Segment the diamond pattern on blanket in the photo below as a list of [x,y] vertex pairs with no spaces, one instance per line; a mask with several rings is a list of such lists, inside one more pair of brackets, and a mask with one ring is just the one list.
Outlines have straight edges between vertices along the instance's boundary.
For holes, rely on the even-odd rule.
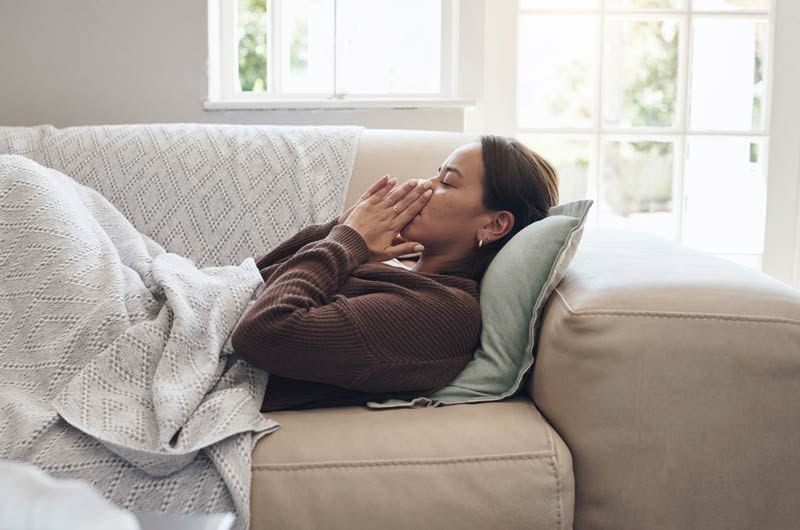
[[0,338],[0,459],[30,462],[55,477],[86,480],[115,505],[128,509],[183,513],[237,511],[237,529],[248,527],[251,453],[256,441],[281,426],[259,412],[268,378],[235,355],[229,337],[263,282],[253,259],[310,222],[324,222],[339,213],[360,129],[330,128],[330,134],[300,127],[288,129],[157,125],[55,129],[46,125],[29,132],[0,127],[0,146],[25,155],[0,155]]
[[0,153],[20,154],[66,174],[103,195],[141,232],[162,245],[164,249],[191,259],[200,267],[239,263],[247,257],[261,255],[307,225],[325,222],[343,210],[359,137],[364,128],[360,126],[271,126],[177,123],[173,124],[138,124],[74,127],[58,129],[48,125],[34,128],[16,127],[0,128]]
[[[239,439],[251,447],[259,437],[275,431],[279,424],[259,414],[267,376],[234,356],[228,337],[263,281],[251,256],[241,265],[198,269],[190,260],[149,244],[105,198],[61,173],[18,155],[0,155],[0,239],[8,243],[0,246],[0,314],[4,315],[0,336],[0,458],[31,463],[56,476],[86,480],[102,491],[111,491],[110,501],[146,510],[180,512],[236,510],[241,516],[239,525],[247,525],[249,495],[250,457],[226,440],[219,449],[203,456],[203,450],[225,439]],[[207,490],[215,502],[190,495],[196,487]],[[48,247],[52,252],[36,257],[25,250],[30,247]],[[37,275],[23,274],[35,263]]]

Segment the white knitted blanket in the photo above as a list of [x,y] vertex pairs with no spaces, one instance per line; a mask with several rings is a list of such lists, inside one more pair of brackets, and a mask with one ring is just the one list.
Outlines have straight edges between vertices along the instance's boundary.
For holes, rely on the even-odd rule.
[[249,520],[250,453],[257,439],[280,428],[277,423],[262,416],[259,409],[267,381],[266,373],[255,369],[233,355],[228,337],[263,281],[252,257],[237,266],[197,268],[191,260],[167,251],[139,232],[100,194],[57,171],[18,155],[0,155],[0,412],[0,459],[28,462],[57,477],[87,480],[119,507],[143,511],[202,512],[237,511],[241,529]]
[[259,438],[281,427],[258,412],[267,382],[265,372],[254,370],[233,354],[229,335],[263,283],[253,259],[309,224],[323,222],[342,211],[362,126],[250,126],[195,124],[134,124],[58,129],[50,125],[0,128],[0,159],[0,459],[31,463],[57,478],[86,480],[117,507],[144,512],[237,512],[237,528],[248,528],[252,449]]
[[239,264],[247,257],[261,255],[308,225],[326,222],[343,211],[358,144],[365,127],[352,125],[302,126],[167,123],[151,124],[98,125],[58,128],[48,125],[29,127],[0,127],[0,154],[18,154],[64,173],[74,180],[99,192],[141,233],[156,241],[167,251],[189,258],[200,267]]

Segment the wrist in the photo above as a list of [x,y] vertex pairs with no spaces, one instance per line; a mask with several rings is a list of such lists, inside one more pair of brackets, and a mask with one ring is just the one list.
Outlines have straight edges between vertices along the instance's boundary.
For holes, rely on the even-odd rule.
[[338,242],[346,248],[354,266],[369,261],[371,253],[367,244],[360,232],[351,226],[346,224],[340,224],[332,228],[326,239]]

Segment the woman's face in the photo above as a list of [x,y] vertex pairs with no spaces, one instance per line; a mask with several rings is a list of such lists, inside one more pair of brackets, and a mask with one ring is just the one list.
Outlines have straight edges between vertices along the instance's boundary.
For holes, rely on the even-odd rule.
[[407,241],[419,242],[424,245],[423,258],[432,255],[451,258],[466,254],[477,242],[478,230],[490,219],[482,204],[484,173],[481,142],[477,142],[461,146],[452,152],[439,168],[430,168],[433,176],[429,178],[433,192],[420,214],[416,216],[401,230],[400,235]]

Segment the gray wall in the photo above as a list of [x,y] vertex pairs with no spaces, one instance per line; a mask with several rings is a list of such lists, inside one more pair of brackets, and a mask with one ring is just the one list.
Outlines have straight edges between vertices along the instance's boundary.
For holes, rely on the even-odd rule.
[[258,124],[352,124],[375,128],[389,128],[463,131],[465,113],[460,109],[255,110],[203,111],[202,103],[207,94],[206,62],[208,50],[207,23],[207,0],[0,0],[0,126],[24,126],[51,124],[57,127],[97,124],[180,122]]

